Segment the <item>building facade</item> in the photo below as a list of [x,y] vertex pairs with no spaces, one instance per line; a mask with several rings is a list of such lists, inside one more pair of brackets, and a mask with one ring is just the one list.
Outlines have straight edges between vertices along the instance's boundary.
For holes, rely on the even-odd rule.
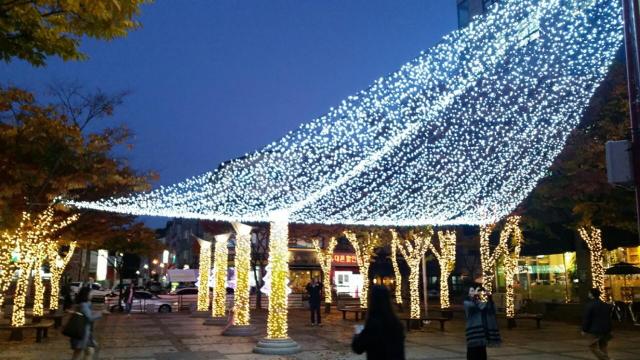
[[467,26],[473,17],[484,13],[488,11],[492,5],[500,0],[456,0],[457,8],[458,27],[463,28]]

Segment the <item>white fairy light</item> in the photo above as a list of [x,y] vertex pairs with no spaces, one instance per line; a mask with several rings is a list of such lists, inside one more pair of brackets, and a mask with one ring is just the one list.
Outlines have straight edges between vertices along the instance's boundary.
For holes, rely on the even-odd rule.
[[[561,150],[569,133],[579,122],[581,115],[598,85],[604,78],[622,42],[622,21],[619,0],[506,0],[493,7],[491,12],[474,20],[469,26],[445,36],[441,42],[391,74],[376,81],[367,89],[345,99],[340,105],[261,150],[222,165],[218,169],[173,185],[146,193],[94,202],[70,202],[78,207],[132,214],[234,221],[269,221],[269,213],[278,210],[288,211],[290,223],[389,225],[425,225],[492,224],[509,214],[529,193]],[[482,216],[491,210],[492,218]]]

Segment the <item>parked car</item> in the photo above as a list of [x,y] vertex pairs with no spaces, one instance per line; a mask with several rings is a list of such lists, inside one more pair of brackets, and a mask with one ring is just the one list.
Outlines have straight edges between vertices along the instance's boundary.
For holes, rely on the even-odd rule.
[[[178,302],[170,299],[163,299],[158,297],[158,296],[147,291],[135,291],[133,295],[131,312],[139,312],[137,313],[146,312],[151,313],[156,312],[163,313],[167,313],[178,310]],[[112,304],[108,307],[112,311],[122,311],[125,307],[125,299],[121,299],[120,304]]]
[[84,282],[71,282],[70,287],[71,293],[74,298],[81,288],[85,286],[90,286],[91,288],[90,294],[92,301],[103,301],[106,296],[110,296],[112,292],[108,289],[103,288],[101,284],[97,283],[88,284]]
[[161,299],[165,299],[173,301],[178,303],[180,309],[187,309],[193,306],[197,303],[198,292],[198,288],[194,287],[190,287],[184,288],[177,289],[167,294],[158,295]]

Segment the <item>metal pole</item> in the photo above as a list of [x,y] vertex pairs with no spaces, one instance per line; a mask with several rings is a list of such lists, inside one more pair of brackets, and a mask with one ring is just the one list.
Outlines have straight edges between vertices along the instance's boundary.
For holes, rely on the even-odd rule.
[[627,76],[631,134],[632,148],[632,155],[634,170],[636,201],[636,213],[638,221],[638,228],[640,236],[640,52],[640,38],[638,32],[640,29],[640,17],[638,0],[622,0],[623,6],[624,33]]

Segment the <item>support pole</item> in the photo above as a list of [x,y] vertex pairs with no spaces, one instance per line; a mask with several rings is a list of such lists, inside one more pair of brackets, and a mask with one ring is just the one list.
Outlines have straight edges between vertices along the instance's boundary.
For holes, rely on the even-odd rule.
[[226,284],[228,260],[228,244],[229,234],[215,235],[214,270],[214,286],[212,302],[212,317],[208,319],[204,322],[204,325],[223,325],[227,323],[226,312]]
[[638,232],[640,237],[640,52],[640,37],[638,33],[640,30],[640,5],[637,0],[622,0],[623,7],[624,32],[627,75],[629,109],[632,147],[632,156],[634,171],[636,202],[636,213],[638,224]]

